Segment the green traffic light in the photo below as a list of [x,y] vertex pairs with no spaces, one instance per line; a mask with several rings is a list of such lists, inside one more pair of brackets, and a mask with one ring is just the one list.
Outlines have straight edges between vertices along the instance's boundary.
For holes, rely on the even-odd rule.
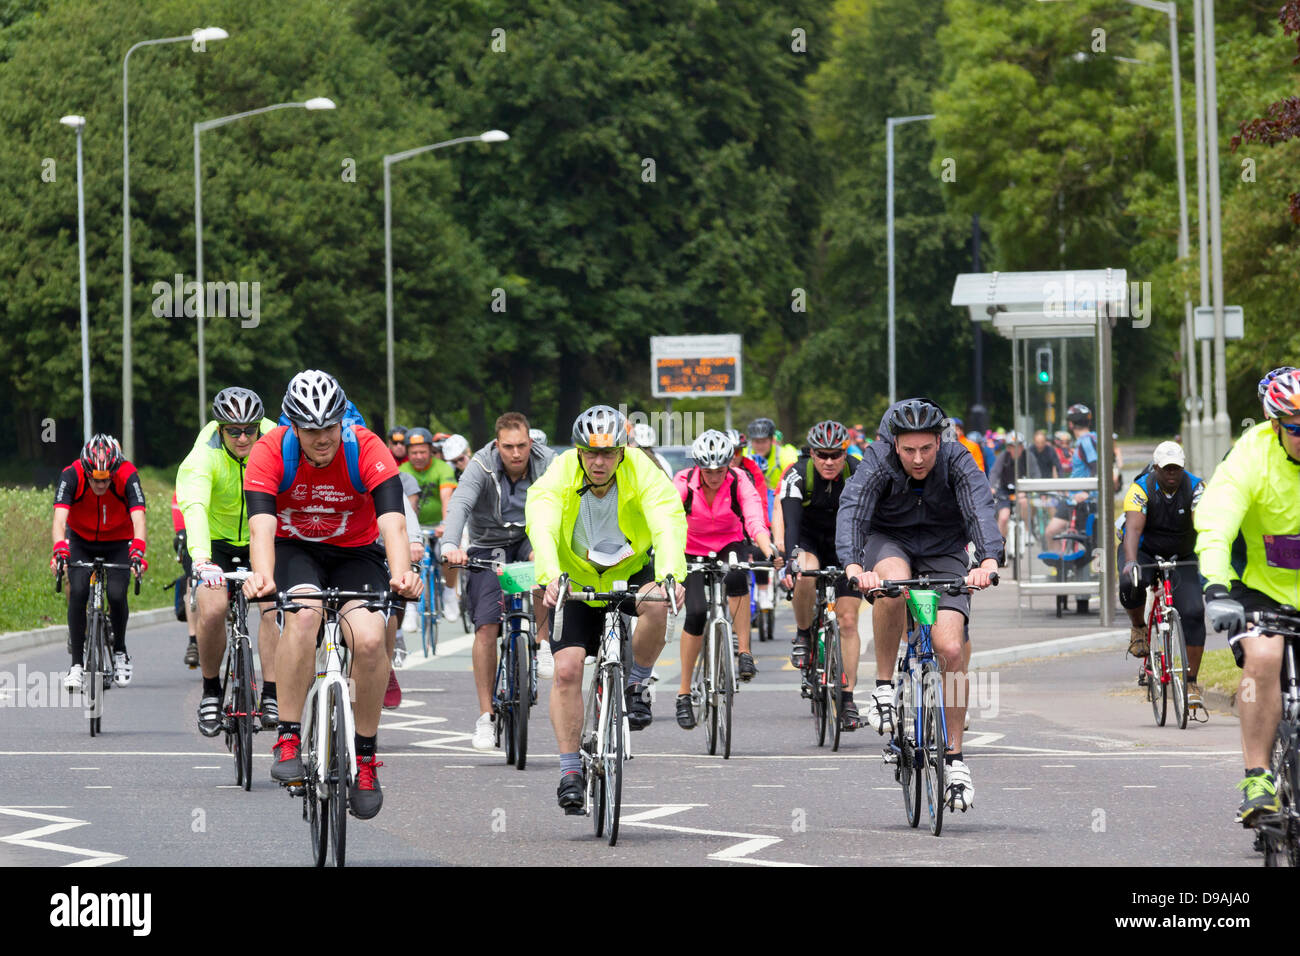
[[1045,384],[1049,382],[1050,378],[1049,373],[1044,370],[1038,372],[1038,378],[1040,382]]

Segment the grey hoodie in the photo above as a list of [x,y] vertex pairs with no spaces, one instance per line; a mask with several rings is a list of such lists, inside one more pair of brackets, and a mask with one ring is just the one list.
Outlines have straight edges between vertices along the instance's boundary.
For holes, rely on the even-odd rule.
[[[505,527],[501,512],[501,457],[494,440],[477,451],[466,468],[450,500],[445,518],[443,541],[458,545],[467,521],[469,529],[469,546],[483,548],[500,548],[516,544],[525,537],[524,525]],[[548,446],[533,442],[528,469],[524,477],[531,484],[541,477],[556,455]]]

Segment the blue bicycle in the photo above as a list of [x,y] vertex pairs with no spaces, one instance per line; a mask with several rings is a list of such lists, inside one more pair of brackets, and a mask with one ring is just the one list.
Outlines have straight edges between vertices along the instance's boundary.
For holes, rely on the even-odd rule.
[[[968,587],[961,577],[932,577],[924,575],[917,579],[885,581],[871,594],[897,598],[906,589],[908,638],[901,650],[894,676],[894,713],[892,734],[884,753],[884,762],[894,766],[895,779],[902,787],[906,814],[910,827],[917,827],[920,819],[921,780],[923,776],[931,831],[936,837],[941,833],[945,803],[948,739],[945,720],[943,671],[934,653],[930,638],[942,594],[968,594],[979,589]],[[999,577],[993,573],[991,583],[996,586]]]
[[420,565],[420,573],[424,587],[415,607],[415,612],[418,616],[422,648],[426,658],[436,653],[439,618],[443,612],[442,573],[437,553],[438,545],[434,527],[420,527],[425,546],[425,553]]

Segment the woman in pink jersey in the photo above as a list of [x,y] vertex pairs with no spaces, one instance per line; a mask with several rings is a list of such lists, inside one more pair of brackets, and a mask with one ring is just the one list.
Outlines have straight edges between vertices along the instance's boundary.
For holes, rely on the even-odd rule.
[[[766,560],[774,553],[764,519],[764,505],[753,483],[730,464],[734,450],[733,441],[724,433],[711,429],[701,434],[691,447],[696,466],[679,472],[673,479],[683,502],[687,517],[686,557],[707,557],[712,553],[725,560],[733,551],[742,561],[752,554],[751,540]],[[689,686],[707,616],[706,597],[702,572],[691,572],[686,579],[686,612],[681,643],[681,681],[675,712],[680,727],[691,730],[695,725]],[[757,673],[750,650],[750,613],[747,572],[738,569],[727,574],[724,583],[739,644],[739,680],[748,681]]]

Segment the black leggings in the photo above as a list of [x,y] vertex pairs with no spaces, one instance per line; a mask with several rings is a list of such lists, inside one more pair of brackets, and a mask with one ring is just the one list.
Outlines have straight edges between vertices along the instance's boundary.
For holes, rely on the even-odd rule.
[[[702,632],[707,618],[707,597],[703,571],[690,571],[685,580],[685,615],[683,625],[683,632],[699,636]],[[727,573],[724,579],[724,589],[727,597],[736,597],[749,594],[748,571],[737,569]],[[740,560],[747,560],[748,546],[743,542],[736,542],[718,551],[718,555],[726,555],[734,551]],[[705,556],[687,555],[688,559]]]
[[[69,566],[68,571],[68,625],[71,638],[72,663],[82,663],[86,629],[87,605],[90,594],[90,569]],[[105,571],[107,585],[106,589],[112,633],[113,650],[125,652],[125,632],[128,618],[127,589],[131,576],[129,571],[113,569]],[[111,563],[129,563],[129,540],[102,542],[87,541],[69,530],[69,562],[91,561],[98,556]]]

